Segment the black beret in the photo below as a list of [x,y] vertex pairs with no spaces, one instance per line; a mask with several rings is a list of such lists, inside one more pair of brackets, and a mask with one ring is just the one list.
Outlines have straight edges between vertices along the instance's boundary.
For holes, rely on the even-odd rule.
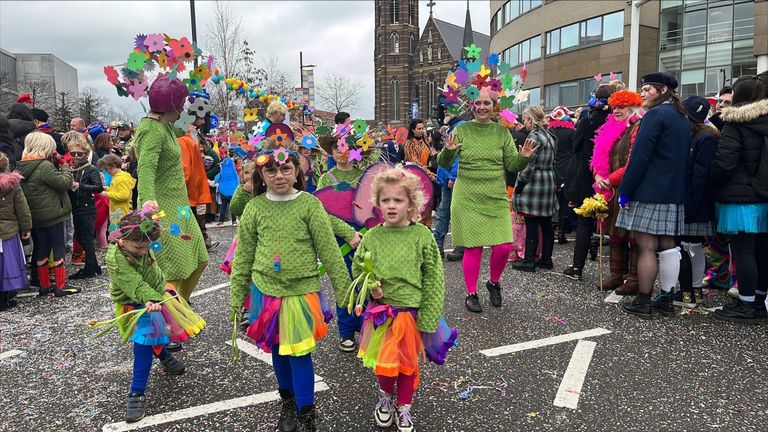
[[669,74],[661,72],[655,72],[648,74],[644,75],[641,79],[641,85],[650,84],[660,85],[665,86],[674,91],[678,86],[678,82],[675,77]]

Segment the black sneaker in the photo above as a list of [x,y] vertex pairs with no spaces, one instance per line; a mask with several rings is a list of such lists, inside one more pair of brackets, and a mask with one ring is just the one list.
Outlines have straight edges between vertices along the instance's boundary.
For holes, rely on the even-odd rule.
[[281,398],[281,412],[276,432],[286,432],[295,431],[297,426],[297,410],[295,397],[286,390],[279,389],[279,393]]
[[356,347],[354,339],[350,338],[342,338],[339,343],[339,349],[343,352],[354,352]]
[[180,361],[173,356],[169,354],[165,359],[161,360],[161,364],[165,371],[170,375],[182,375],[185,371],[185,365]]
[[754,302],[747,302],[737,299],[734,303],[724,306],[722,310],[715,311],[714,318],[721,320],[741,323],[746,324],[758,324],[759,320],[756,316]]
[[551,259],[540,259],[535,262],[535,267],[544,269],[551,270],[554,268],[553,263]]
[[486,283],[486,287],[489,292],[489,296],[491,305],[495,307],[501,307],[502,301],[501,288],[499,283],[492,283],[489,279]]
[[667,317],[671,317],[675,315],[675,311],[673,303],[673,298],[674,294],[671,292],[662,291],[654,297],[651,303],[652,309],[662,315]]
[[53,289],[54,295],[56,297],[62,297],[74,294],[80,293],[81,289],[76,287],[66,286],[62,289]]
[[758,319],[764,319],[768,318],[768,310],[766,309],[765,296],[760,295],[756,295],[756,298],[754,303],[755,309],[755,317]]
[[316,420],[317,422],[317,417],[316,410],[314,405],[310,405],[308,406],[302,407],[301,411],[298,416],[297,421],[297,432],[313,432],[317,431]]
[[581,281],[582,281],[582,270],[575,267],[569,267],[563,271],[563,274],[567,277],[574,280]]
[[445,258],[449,261],[461,261],[463,258],[463,252],[456,252],[455,250],[449,252],[445,254]]
[[127,399],[127,407],[125,413],[125,422],[130,423],[136,422],[144,418],[146,414],[146,405],[145,396],[142,394],[130,393]]
[[51,294],[53,294],[54,290],[53,288],[44,288],[40,287],[38,290],[38,295],[41,296],[47,296]]
[[465,305],[467,309],[471,312],[478,313],[482,313],[482,308],[480,304],[476,293],[467,295],[465,301]]
[[396,411],[393,395],[387,393],[382,390],[379,390],[379,400],[375,407],[374,416],[377,426],[384,428],[390,427],[393,423]]
[[525,260],[526,259],[518,261],[512,263],[512,268],[516,270],[527,272],[535,272],[536,269],[535,264],[533,261]]
[[170,352],[178,352],[182,350],[183,348],[181,343],[173,342],[170,343],[166,345],[166,350]]
[[75,280],[93,278],[98,276],[96,272],[85,271],[85,268],[82,268],[75,273],[69,276],[68,279],[71,280]]
[[626,313],[637,316],[643,319],[652,319],[652,311],[650,294],[646,294],[638,293],[634,300],[631,302],[625,302],[622,304],[622,308]]

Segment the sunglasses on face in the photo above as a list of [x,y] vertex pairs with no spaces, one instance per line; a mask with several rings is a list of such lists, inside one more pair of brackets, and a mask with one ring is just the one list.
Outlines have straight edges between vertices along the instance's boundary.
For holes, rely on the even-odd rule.
[[86,153],[84,152],[74,151],[76,152],[70,152],[71,156],[74,157],[81,157],[86,155]]
[[293,174],[295,169],[294,166],[282,165],[278,168],[265,168],[262,172],[266,178],[267,177],[272,178],[276,176],[278,171],[284,176],[288,176]]
[[730,106],[732,105],[732,101],[726,100],[718,99],[717,104],[723,106]]

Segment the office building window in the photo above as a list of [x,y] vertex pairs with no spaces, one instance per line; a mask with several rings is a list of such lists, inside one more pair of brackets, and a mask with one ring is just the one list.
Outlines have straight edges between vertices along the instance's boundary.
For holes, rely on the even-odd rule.
[[754,2],[747,2],[745,3],[741,3],[734,5],[733,20],[733,38],[735,39],[747,37],[752,38],[754,34]]
[[[559,83],[545,86],[545,108],[553,108],[561,104],[568,106],[578,106],[585,105],[588,101],[592,91],[597,87],[596,81],[591,77],[577,80]],[[604,73],[602,81],[604,83],[610,81],[610,73]],[[616,79],[622,80],[622,73],[616,73]]]
[[725,7],[721,7],[709,9],[708,13],[709,17],[707,33],[707,41],[711,43],[716,42],[731,40],[732,36],[733,19],[732,6],[727,6]]
[[503,57],[504,61],[514,67],[523,63],[539,59],[541,56],[541,36],[537,36],[521,42],[503,51]]
[[702,43],[706,41],[706,24],[707,10],[700,10],[685,13],[684,17],[683,36],[683,43],[686,45],[698,43]]
[[660,20],[660,51],[676,50],[680,48],[682,35],[681,30],[683,20],[681,9],[669,7],[665,8],[665,4],[663,2]]
[[547,54],[554,54],[560,51],[574,48],[595,45],[623,38],[624,28],[624,12],[621,11],[607,15],[600,16],[576,23],[547,32]]
[[615,39],[623,38],[624,34],[624,13],[622,10],[621,12],[610,14],[603,17],[602,41],[607,41]]
[[503,5],[492,18],[491,23],[491,32],[493,33],[501,28],[505,25],[528,12],[541,6],[543,2],[540,0],[510,0],[503,4]]
[[680,95],[682,99],[690,95],[701,95],[705,94],[704,81],[705,73],[704,69],[698,69],[696,70],[686,70],[681,73],[681,86]]

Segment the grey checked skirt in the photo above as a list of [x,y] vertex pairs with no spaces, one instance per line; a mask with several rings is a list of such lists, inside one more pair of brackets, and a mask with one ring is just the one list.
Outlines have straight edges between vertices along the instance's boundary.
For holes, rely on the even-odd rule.
[[701,222],[699,223],[688,223],[684,224],[682,235],[687,236],[705,237],[713,235],[713,228],[711,222]]
[[617,219],[616,226],[628,230],[656,235],[666,235],[673,236],[682,235],[684,228],[684,205],[680,204],[670,204],[650,203],[631,201],[627,209],[621,208]]

